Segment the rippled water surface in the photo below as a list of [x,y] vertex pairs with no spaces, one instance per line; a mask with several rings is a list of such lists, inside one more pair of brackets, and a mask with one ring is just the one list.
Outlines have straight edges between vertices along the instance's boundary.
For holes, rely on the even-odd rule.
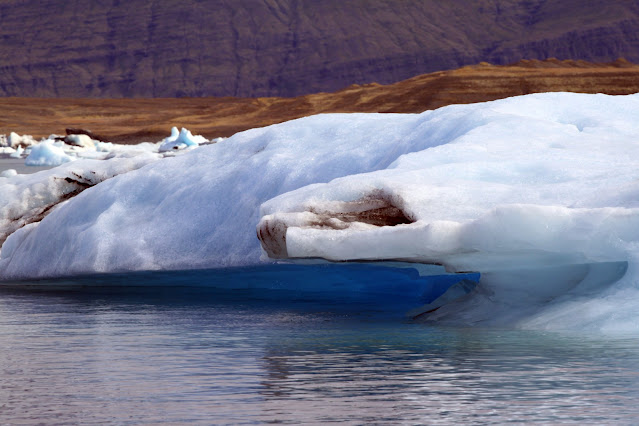
[[634,338],[550,334],[509,330],[444,328],[411,321],[370,304],[336,303],[296,297],[280,298],[251,293],[213,291],[203,287],[81,288],[79,279],[71,287],[51,290],[17,288],[0,290],[0,424],[63,423],[82,424],[233,423],[307,423],[332,422],[398,424],[541,422],[548,423],[634,424],[639,416],[639,342]]

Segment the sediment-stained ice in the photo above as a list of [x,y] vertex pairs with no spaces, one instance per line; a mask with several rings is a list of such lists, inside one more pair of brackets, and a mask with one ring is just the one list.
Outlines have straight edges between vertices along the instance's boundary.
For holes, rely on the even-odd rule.
[[[0,244],[4,243],[9,235],[31,223],[37,224],[63,202],[72,198],[81,192],[119,174],[134,170],[158,159],[157,155],[143,154],[132,158],[116,158],[104,161],[92,160],[81,160],[52,169],[28,175],[20,175],[11,169],[0,175],[0,227]],[[10,254],[3,244],[0,258],[11,258]]]

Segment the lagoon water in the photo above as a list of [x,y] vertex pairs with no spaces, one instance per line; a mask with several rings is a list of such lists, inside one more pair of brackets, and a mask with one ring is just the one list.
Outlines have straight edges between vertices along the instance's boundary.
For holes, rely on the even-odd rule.
[[[482,328],[453,328],[412,321],[376,298],[322,297],[322,293],[277,288],[300,271],[276,267],[227,270],[127,274],[20,283],[0,288],[0,424],[209,424],[345,422],[351,424],[425,424],[533,422],[547,423],[632,424],[639,416],[639,342],[635,336],[593,336]],[[255,288],[215,290],[208,285],[216,279],[276,283],[268,289]],[[361,265],[342,274],[342,281],[358,282],[369,266]]]
[[11,158],[6,154],[0,154],[0,173],[6,170],[12,169],[16,170],[19,174],[28,174],[35,173],[39,171],[46,170],[51,168],[51,166],[25,166],[25,159],[17,159]]

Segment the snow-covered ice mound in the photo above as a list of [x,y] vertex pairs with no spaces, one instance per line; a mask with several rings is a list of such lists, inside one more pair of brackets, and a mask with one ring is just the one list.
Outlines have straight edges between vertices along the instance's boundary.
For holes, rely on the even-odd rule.
[[[176,158],[167,158],[97,184],[59,206],[43,219],[10,235],[1,251],[0,277],[38,277],[112,271],[246,265],[265,261],[264,252],[274,258],[320,257],[333,260],[406,260],[442,264],[452,271],[481,271],[481,283],[472,294],[438,310],[430,317],[445,321],[505,321],[531,327],[638,328],[639,290],[639,166],[639,95],[617,96],[554,93],[532,95],[479,104],[450,106],[421,114],[336,114],[315,116],[241,133],[212,146],[204,146]],[[256,225],[265,252],[256,237]]]

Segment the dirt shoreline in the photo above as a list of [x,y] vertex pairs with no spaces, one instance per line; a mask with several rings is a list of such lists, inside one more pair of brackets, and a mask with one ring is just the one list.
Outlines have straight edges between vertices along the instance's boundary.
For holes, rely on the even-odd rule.
[[227,136],[246,129],[264,126],[319,113],[348,112],[417,113],[451,104],[481,102],[536,92],[565,91],[586,93],[629,94],[639,92],[639,66],[620,59],[610,64],[596,64],[583,61],[562,61],[551,59],[545,61],[529,60],[506,66],[496,66],[484,63],[455,70],[427,74],[389,85],[370,84],[350,86],[335,93],[320,93],[294,98],[194,98],[61,99],[45,98],[0,98],[0,134],[7,134],[12,131],[40,138],[52,133],[64,134],[67,127],[84,128],[119,143],[155,142],[168,135],[172,126],[187,127],[195,134],[201,134],[208,138]]

